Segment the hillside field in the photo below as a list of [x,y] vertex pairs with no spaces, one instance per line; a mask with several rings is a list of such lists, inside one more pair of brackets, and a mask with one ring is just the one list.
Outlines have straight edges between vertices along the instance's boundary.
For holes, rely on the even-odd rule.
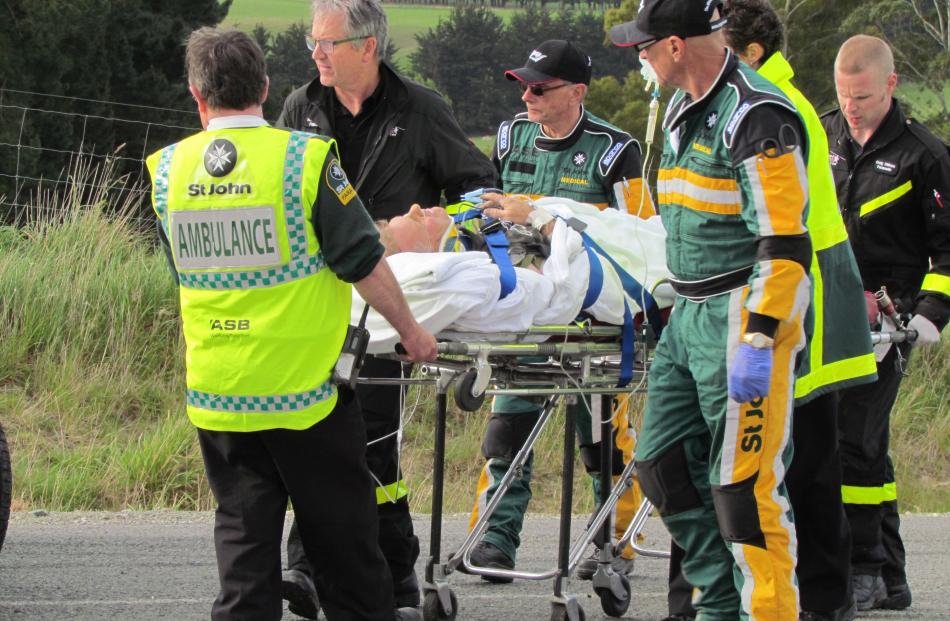
[[[223,25],[249,31],[259,24],[263,24],[270,32],[281,32],[295,22],[310,22],[309,0],[235,0]],[[441,18],[448,17],[453,7],[392,4],[384,4],[389,22],[390,36],[399,50],[396,60],[400,60],[416,48],[415,35],[435,27]],[[506,20],[515,9],[495,9]]]

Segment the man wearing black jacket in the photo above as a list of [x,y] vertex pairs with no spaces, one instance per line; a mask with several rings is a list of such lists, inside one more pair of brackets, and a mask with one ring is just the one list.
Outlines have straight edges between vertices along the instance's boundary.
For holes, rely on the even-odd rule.
[[[384,220],[406,213],[414,202],[426,206],[439,205],[442,195],[449,204],[458,202],[465,191],[495,185],[496,173],[492,164],[463,133],[448,104],[435,92],[399,75],[382,57],[387,45],[387,18],[378,0],[314,0],[312,29],[306,41],[321,76],[288,95],[276,125],[331,136],[337,140],[343,168],[373,219]],[[391,568],[397,607],[418,606],[420,598],[414,564],[419,554],[419,543],[413,532],[407,499],[408,490],[399,471],[397,431],[400,425],[400,388],[362,385],[357,389],[370,443],[366,456],[378,486],[379,544]],[[288,544],[288,569],[284,577],[285,598],[290,599],[291,611],[308,618],[316,618],[317,607],[308,564],[295,529]],[[403,370],[398,362],[368,358],[361,374],[367,377],[399,377]]]
[[[828,135],[830,161],[840,206],[866,291],[877,291],[884,285],[902,313],[910,315],[908,327],[917,331],[916,347],[937,343],[950,315],[950,158],[946,145],[913,119],[905,118],[893,94],[897,83],[892,52],[883,40],[859,34],[844,43],[835,62],[835,82],[840,109],[823,116],[822,123]],[[904,569],[904,549],[900,537],[894,469],[888,454],[889,419],[910,350],[901,345],[892,347],[878,363],[878,382],[841,392],[839,423],[843,476],[842,496],[852,531],[852,582],[858,609],[904,609],[912,603]]]

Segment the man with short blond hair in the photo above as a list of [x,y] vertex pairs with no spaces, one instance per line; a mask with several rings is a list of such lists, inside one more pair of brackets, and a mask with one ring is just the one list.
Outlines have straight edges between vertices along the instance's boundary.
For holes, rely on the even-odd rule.
[[[898,79],[891,50],[882,39],[859,34],[843,43],[836,58],[834,75],[839,108],[821,117],[828,136],[830,161],[840,206],[866,291],[876,292],[885,286],[900,312],[911,315],[908,326],[917,332],[915,347],[936,344],[950,317],[950,208],[950,157],[944,144],[917,121],[905,117],[894,95]],[[888,455],[889,420],[911,347],[902,343],[879,355],[876,383],[842,392],[839,413],[839,432],[842,456],[842,495],[852,532],[852,582],[859,611],[876,608],[903,609],[911,604],[911,594],[904,569],[905,555],[899,532],[899,518],[893,465]]]

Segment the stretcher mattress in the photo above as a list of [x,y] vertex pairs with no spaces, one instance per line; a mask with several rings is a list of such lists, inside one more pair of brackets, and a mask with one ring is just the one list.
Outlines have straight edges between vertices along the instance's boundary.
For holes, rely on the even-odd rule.
[[[583,311],[600,322],[622,325],[625,299],[634,313],[641,309],[641,302],[626,293],[616,269],[609,261],[601,260],[604,284],[592,305],[582,308],[590,281],[590,262],[581,234],[567,223],[571,217],[585,224],[584,232],[625,272],[653,294],[660,308],[672,305],[673,297],[666,289],[657,286],[669,277],[665,259],[665,232],[658,216],[646,220],[614,210],[601,211],[593,206],[565,199],[546,198],[536,201],[537,206],[558,216],[551,238],[551,253],[540,271],[516,267],[517,286],[507,297],[500,299],[499,270],[486,252],[437,253],[400,253],[387,258],[417,321],[434,334],[449,330],[490,334],[498,332],[523,332],[531,326],[569,323]],[[377,312],[370,310],[366,326],[371,334],[370,353],[392,352],[399,335]],[[357,323],[365,303],[354,289],[352,321]]]

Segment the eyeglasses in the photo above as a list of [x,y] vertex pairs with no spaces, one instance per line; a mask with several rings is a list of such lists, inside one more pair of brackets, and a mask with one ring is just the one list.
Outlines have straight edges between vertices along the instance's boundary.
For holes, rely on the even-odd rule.
[[329,39],[316,39],[309,35],[305,35],[305,39],[308,50],[312,52],[319,46],[320,49],[324,54],[329,55],[333,53],[336,45],[343,43],[364,39],[372,35],[364,35],[340,39],[335,40]]
[[539,97],[543,96],[546,92],[573,85],[573,83],[568,82],[557,85],[546,87],[540,84],[527,84],[523,82],[519,82],[519,85],[523,93],[526,91],[530,91],[532,95]]

